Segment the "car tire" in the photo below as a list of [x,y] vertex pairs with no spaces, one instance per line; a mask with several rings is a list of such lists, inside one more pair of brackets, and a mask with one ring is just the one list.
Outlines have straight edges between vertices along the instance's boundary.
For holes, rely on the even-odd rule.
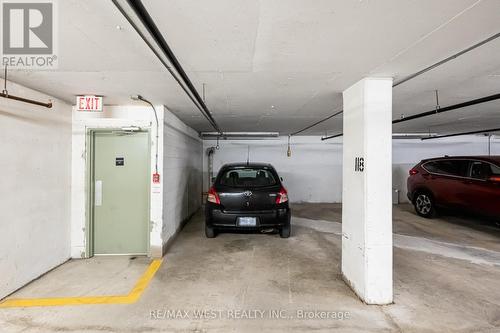
[[205,234],[207,238],[215,238],[216,236],[216,232],[214,228],[210,226],[206,225],[205,226]]
[[279,229],[279,233],[281,238],[289,238],[291,234],[291,224],[289,223]]
[[428,192],[421,191],[423,192],[418,192],[415,196],[414,205],[416,213],[420,216],[427,218],[431,218],[435,216],[436,215],[436,211],[434,199],[432,195]]

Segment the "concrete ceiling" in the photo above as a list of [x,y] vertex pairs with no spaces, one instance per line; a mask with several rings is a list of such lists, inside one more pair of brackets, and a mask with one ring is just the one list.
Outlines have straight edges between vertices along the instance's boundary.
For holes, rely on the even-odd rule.
[[[324,117],[341,108],[343,90],[365,76],[391,76],[398,80],[500,32],[500,1],[493,0],[262,0],[144,0],[143,2],[167,41],[200,93],[205,83],[207,105],[224,131],[277,131],[288,134]],[[182,120],[200,132],[213,130],[151,51],[110,1],[94,0],[59,0],[59,69],[55,71],[12,72],[9,77],[14,81],[50,94],[73,103],[74,95],[88,93],[105,95],[105,104],[130,104],[129,95],[140,93],[156,104],[164,104]],[[500,92],[500,38],[463,56],[395,88],[393,118],[431,110],[435,107],[434,90],[439,90],[441,107]],[[394,125],[394,132],[436,132],[440,133],[487,128],[500,123],[500,100],[444,114]],[[342,131],[341,117],[336,117],[303,134],[333,134]]]

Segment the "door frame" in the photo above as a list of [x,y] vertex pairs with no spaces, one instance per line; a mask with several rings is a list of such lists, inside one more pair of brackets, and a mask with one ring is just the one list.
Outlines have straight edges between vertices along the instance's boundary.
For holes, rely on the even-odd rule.
[[[85,257],[90,258],[94,256],[94,191],[94,146],[95,142],[94,137],[94,133],[100,133],[127,132],[118,127],[107,127],[105,128],[86,128],[86,135],[85,166],[85,188],[86,210],[85,214],[86,218],[85,225]],[[151,255],[151,246],[150,242],[151,224],[151,182],[148,180],[148,194],[147,203],[148,201],[147,224],[145,227],[147,228],[147,248],[146,253],[149,258]],[[136,132],[148,133],[148,156],[150,157],[147,162],[149,173],[151,173],[151,132],[149,128],[139,128]],[[152,178],[148,174],[148,179]],[[121,255],[128,255],[126,254],[118,254]]]

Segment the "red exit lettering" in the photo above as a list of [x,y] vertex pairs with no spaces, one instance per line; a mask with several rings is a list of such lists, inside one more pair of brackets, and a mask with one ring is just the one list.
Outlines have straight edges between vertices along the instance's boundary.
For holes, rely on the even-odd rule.
[[80,111],[102,111],[102,97],[98,96],[78,96],[77,99],[77,110]]

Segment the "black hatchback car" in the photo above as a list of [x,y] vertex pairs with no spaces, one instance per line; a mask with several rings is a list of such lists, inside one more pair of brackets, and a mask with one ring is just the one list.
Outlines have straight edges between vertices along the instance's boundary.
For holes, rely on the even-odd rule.
[[272,165],[257,163],[237,163],[224,165],[220,170],[214,182],[208,193],[205,211],[205,233],[208,238],[214,238],[218,230],[226,229],[231,230],[255,230],[278,229],[282,238],[289,238],[291,231],[291,217],[287,192],[281,183],[281,179]]

